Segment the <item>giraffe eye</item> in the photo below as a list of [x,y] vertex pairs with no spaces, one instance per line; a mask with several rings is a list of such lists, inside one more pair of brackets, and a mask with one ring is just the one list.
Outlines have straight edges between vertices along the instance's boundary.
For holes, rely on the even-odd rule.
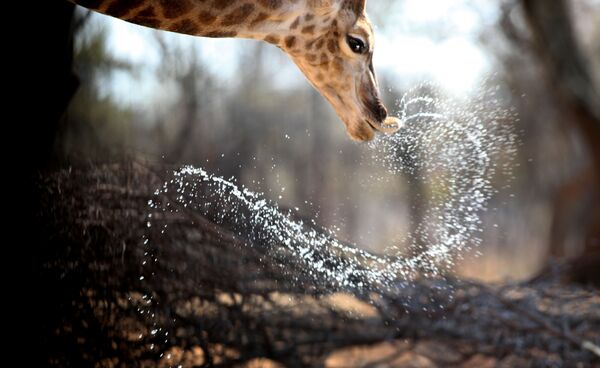
[[350,48],[354,53],[359,54],[364,54],[367,50],[367,48],[365,44],[361,39],[351,36],[347,36],[347,43]]

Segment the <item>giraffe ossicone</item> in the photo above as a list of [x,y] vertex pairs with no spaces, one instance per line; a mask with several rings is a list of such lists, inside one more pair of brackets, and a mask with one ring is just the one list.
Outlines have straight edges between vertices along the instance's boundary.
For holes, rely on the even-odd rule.
[[402,127],[400,119],[388,116],[380,97],[378,83],[373,66],[374,36],[371,24],[366,14],[366,0],[70,0],[81,6],[134,23],[153,28],[204,37],[232,37],[262,40],[275,45],[287,53],[315,88],[327,99],[346,126],[348,134],[354,139],[360,141],[372,140],[376,131],[391,133]]

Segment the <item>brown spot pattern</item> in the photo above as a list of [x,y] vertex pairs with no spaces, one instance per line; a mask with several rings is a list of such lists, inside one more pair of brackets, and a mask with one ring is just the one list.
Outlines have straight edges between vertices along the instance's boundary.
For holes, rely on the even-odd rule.
[[157,19],[155,10],[153,6],[149,6],[139,11],[137,14],[136,14],[130,18],[125,19],[131,22],[137,24],[154,28],[158,28],[160,26],[161,22]]
[[128,1],[115,1],[108,6],[106,13],[110,15],[118,18],[122,18],[126,16],[131,11],[138,8],[144,4],[144,0],[132,0]]
[[175,32],[187,34],[194,35],[198,33],[198,28],[196,24],[192,21],[188,19],[184,19],[175,23],[169,27],[169,30]]
[[313,63],[317,60],[317,56],[313,54],[307,54],[305,57],[307,61]]
[[262,6],[272,10],[278,9],[282,5],[283,1],[283,0],[259,0],[260,5],[262,5]]
[[227,8],[235,2],[237,0],[214,0],[213,3],[212,7],[218,10],[223,10]]
[[327,54],[325,53],[321,53],[320,58],[320,62],[321,64],[325,64],[329,62],[329,58]]
[[327,42],[327,47],[329,51],[330,52],[334,54],[338,51],[338,46],[334,39],[329,39]]
[[304,27],[301,31],[302,34],[314,34],[315,26],[313,25],[308,26]]
[[288,36],[287,38],[286,36],[284,43],[285,41],[285,46],[289,49],[293,48],[296,42],[296,37],[292,36]]
[[296,29],[299,25],[300,21],[300,17],[296,18],[292,24],[291,23],[290,29],[292,30]]
[[233,31],[215,31],[207,33],[203,36],[207,37],[214,38],[224,38],[233,37],[237,36],[237,32]]
[[168,19],[172,19],[177,18],[188,13],[192,9],[192,5],[189,0],[157,0],[162,10],[164,17]]
[[140,11],[136,16],[137,17],[156,17],[156,15],[155,8],[152,6],[148,6]]
[[224,16],[224,19],[220,22],[224,26],[230,26],[239,24],[245,21],[254,10],[256,5],[250,4],[245,4],[230,13]]
[[198,16],[198,18],[197,18],[199,22],[205,25],[209,25],[215,22],[217,16],[208,11],[202,11]]
[[269,14],[268,13],[260,12],[256,17],[251,23],[252,28],[253,27],[265,21],[269,18]]
[[269,35],[264,38],[264,40],[267,42],[273,44],[279,44],[280,40],[280,38],[278,36],[274,35]]
[[344,69],[343,62],[341,58],[338,57],[337,56],[333,62],[333,67],[336,72],[342,72]]
[[160,28],[162,22],[155,18],[149,18],[136,16],[127,20],[131,22],[142,26],[144,26],[156,29]]

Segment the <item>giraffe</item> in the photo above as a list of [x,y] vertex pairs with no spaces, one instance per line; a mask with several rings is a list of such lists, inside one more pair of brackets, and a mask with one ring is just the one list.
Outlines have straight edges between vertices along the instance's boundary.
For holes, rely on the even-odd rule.
[[376,132],[393,133],[401,127],[400,118],[388,117],[387,111],[380,99],[378,83],[373,66],[374,36],[372,26],[366,14],[366,0],[69,0],[79,5],[132,23],[157,29],[204,37],[230,37],[260,40],[277,46],[287,54],[303,73],[311,84],[327,99],[345,125],[348,135],[356,141],[368,141],[374,138]]

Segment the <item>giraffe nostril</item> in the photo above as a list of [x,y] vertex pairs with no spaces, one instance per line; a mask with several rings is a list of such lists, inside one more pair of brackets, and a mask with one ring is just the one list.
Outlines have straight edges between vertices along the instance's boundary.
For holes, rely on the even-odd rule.
[[385,107],[382,105],[380,105],[377,107],[376,116],[378,120],[378,121],[382,121],[386,119],[387,115],[387,111]]
[[376,93],[366,93],[369,91],[361,91],[361,101],[363,105],[363,109],[364,113],[368,114],[369,118],[379,123],[383,122],[386,118],[388,114],[386,109],[382,102],[379,98]]

